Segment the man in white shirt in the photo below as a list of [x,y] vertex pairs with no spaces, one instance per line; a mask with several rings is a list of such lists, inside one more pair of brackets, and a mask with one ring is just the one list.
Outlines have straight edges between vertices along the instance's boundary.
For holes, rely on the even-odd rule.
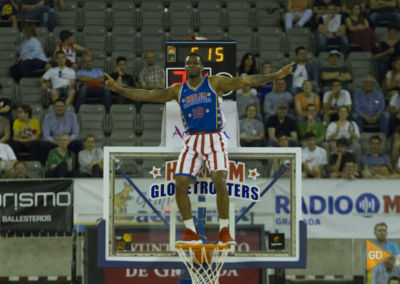
[[4,143],[0,143],[0,178],[11,178],[13,174],[12,170],[17,161],[16,155],[15,154],[12,149],[9,145]]
[[[50,93],[52,104],[59,98],[65,99],[66,104],[73,104],[76,92],[75,87],[75,70],[66,66],[66,57],[63,51],[58,51],[55,55],[57,66],[46,71],[46,72],[40,79],[41,86],[45,91],[50,89]],[[48,85],[47,81],[51,81],[51,90]]]
[[327,153],[325,149],[316,145],[315,133],[311,132],[307,132],[304,136],[304,140],[305,148],[302,149],[302,154],[303,178],[321,178],[324,166],[328,164],[327,159]]
[[351,113],[352,102],[350,93],[346,90],[343,90],[341,82],[338,80],[334,80],[332,83],[332,90],[325,92],[323,96],[323,106],[324,120],[328,122],[333,121],[338,119],[337,113],[340,106],[346,106]]

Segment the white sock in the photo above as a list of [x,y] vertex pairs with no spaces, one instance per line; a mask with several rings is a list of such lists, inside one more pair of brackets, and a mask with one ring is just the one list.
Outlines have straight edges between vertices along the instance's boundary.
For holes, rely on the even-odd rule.
[[228,227],[229,220],[227,219],[219,219],[220,226],[220,230],[225,227]]
[[184,220],[184,224],[186,228],[190,229],[194,232],[197,233],[196,230],[194,223],[193,218],[186,220]]

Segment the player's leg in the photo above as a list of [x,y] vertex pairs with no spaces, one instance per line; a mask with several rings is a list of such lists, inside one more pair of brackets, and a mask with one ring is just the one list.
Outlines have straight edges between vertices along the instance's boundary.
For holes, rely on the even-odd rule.
[[183,220],[187,220],[192,219],[191,207],[191,203],[188,194],[188,189],[189,185],[193,182],[193,179],[189,177],[185,176],[176,176],[175,182],[176,192],[176,202],[181,215],[183,219]]

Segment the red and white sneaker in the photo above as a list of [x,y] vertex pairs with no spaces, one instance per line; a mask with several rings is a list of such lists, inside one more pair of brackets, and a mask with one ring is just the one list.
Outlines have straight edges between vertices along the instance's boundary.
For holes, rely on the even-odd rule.
[[227,227],[225,227],[221,229],[219,233],[219,244],[232,245],[236,245],[236,241],[231,237],[229,230]]
[[200,235],[191,230],[192,229],[185,228],[184,233],[181,239],[177,241],[176,240],[176,244],[202,244],[202,241]]

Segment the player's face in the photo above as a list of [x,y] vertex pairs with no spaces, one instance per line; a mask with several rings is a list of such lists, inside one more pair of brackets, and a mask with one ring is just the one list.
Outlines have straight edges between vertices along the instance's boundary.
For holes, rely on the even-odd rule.
[[186,58],[185,65],[185,70],[189,76],[190,77],[195,77],[200,76],[203,70],[203,66],[199,57],[195,56],[189,56]]

